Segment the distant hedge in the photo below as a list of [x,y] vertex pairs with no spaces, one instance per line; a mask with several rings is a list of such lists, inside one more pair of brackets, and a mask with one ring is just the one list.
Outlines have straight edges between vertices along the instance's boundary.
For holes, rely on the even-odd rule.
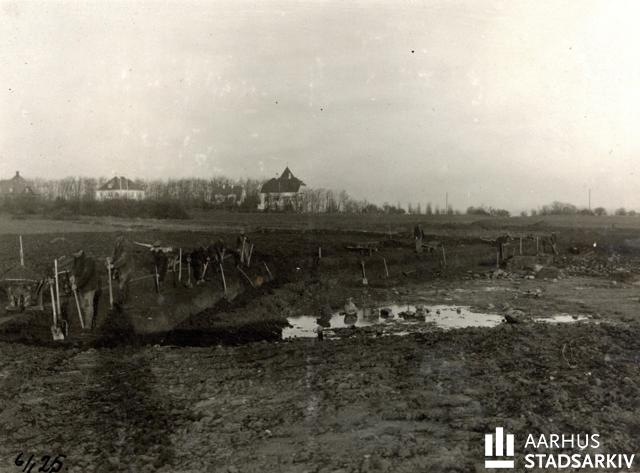
[[79,216],[107,216],[129,218],[185,219],[189,220],[190,216],[184,207],[177,201],[169,201],[145,200],[139,201],[124,199],[118,199],[102,201],[88,200],[68,200],[58,199],[50,201],[31,196],[21,196],[17,197],[4,199],[1,204],[2,210],[14,216],[41,214],[54,219],[67,219]]

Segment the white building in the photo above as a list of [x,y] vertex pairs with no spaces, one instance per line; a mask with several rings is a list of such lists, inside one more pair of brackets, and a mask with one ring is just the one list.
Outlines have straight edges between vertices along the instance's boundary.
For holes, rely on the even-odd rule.
[[142,187],[131,180],[123,176],[116,176],[108,181],[97,189],[96,194],[96,200],[123,199],[142,200],[145,196],[145,191]]
[[260,191],[260,202],[258,206],[258,210],[269,211],[300,211],[302,204],[302,192],[301,187],[305,186],[305,183],[293,175],[287,166],[280,177],[271,179],[264,183]]

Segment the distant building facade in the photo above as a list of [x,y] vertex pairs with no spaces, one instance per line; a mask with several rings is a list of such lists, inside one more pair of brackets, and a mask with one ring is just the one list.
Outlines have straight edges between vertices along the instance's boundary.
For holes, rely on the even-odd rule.
[[17,170],[15,176],[10,179],[4,180],[0,180],[0,196],[7,197],[25,195],[36,195],[31,185],[21,176]]
[[145,197],[145,189],[124,176],[116,176],[111,179],[101,186],[96,191],[96,200],[124,199],[141,200]]
[[277,178],[273,178],[264,183],[260,191],[260,202],[258,206],[258,210],[269,211],[300,211],[302,206],[302,187],[307,185],[303,181],[294,176],[290,169],[286,167],[283,173]]

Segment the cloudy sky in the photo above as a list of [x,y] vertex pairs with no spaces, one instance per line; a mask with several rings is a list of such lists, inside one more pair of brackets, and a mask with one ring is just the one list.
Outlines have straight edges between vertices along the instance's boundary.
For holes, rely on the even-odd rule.
[[429,202],[443,206],[446,191],[455,208],[484,204],[516,210],[559,200],[586,206],[588,187],[593,189],[593,205],[640,207],[640,190],[636,168],[640,161],[640,3],[636,1],[490,0],[407,1],[233,0],[185,2],[0,2],[0,176],[7,177],[19,169],[26,177],[111,176],[115,173],[144,178],[195,176],[272,177],[287,165],[310,186],[345,189],[354,196],[377,202]]

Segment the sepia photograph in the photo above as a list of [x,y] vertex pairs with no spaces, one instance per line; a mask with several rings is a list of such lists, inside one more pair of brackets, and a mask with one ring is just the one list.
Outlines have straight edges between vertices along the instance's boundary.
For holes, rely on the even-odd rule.
[[640,472],[640,253],[640,2],[623,0],[0,0],[0,473],[358,473],[603,472]]

